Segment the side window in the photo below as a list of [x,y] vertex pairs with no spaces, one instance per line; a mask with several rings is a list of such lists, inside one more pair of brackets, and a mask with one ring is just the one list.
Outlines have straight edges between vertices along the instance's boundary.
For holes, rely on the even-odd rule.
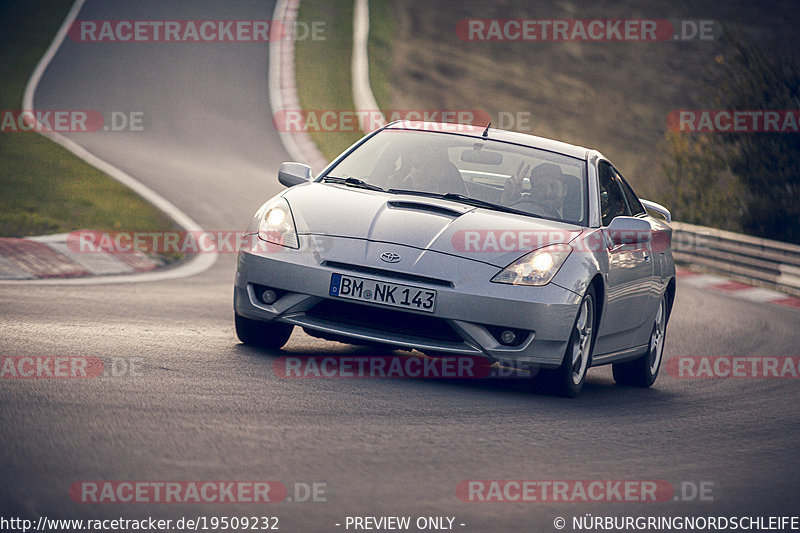
[[632,216],[646,215],[646,211],[639,199],[630,186],[618,171],[614,172],[618,178],[632,214]]
[[599,166],[599,183],[600,193],[602,222],[603,226],[607,226],[616,216],[630,216],[630,211],[619,183],[611,166],[605,162],[601,162]]

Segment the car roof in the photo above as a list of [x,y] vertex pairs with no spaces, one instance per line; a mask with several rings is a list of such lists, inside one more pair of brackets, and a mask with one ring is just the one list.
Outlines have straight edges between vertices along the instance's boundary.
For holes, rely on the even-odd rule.
[[[562,154],[579,159],[587,159],[590,149],[547,138],[499,129],[489,128],[488,139],[528,146]],[[447,134],[454,134],[482,139],[485,127],[464,124],[411,121],[396,121],[386,126],[385,129],[394,130],[429,131]]]

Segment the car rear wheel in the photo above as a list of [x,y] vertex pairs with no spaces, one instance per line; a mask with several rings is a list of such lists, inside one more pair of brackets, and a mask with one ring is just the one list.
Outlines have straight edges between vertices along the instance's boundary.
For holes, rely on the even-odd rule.
[[290,324],[285,324],[277,322],[266,322],[249,319],[235,313],[235,325],[237,336],[244,344],[266,348],[274,349],[278,349],[284,346],[291,335],[294,326]]
[[656,380],[662,360],[667,320],[667,306],[666,293],[661,298],[652,329],[647,353],[633,361],[622,363],[613,364],[613,377],[618,384],[649,388]]
[[566,352],[560,367],[554,370],[541,370],[536,379],[546,386],[555,394],[565,397],[576,397],[582,389],[590,363],[594,343],[595,323],[595,295],[594,288],[590,286],[581,301],[568,343]]

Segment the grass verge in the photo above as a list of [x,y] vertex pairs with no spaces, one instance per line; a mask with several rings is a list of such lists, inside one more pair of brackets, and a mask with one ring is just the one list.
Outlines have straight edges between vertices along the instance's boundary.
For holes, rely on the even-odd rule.
[[387,0],[370,0],[369,7],[370,30],[368,44],[369,71],[370,83],[374,96],[381,110],[385,113],[391,112],[390,76],[392,56],[392,37],[394,30],[394,21],[391,10],[391,2]]
[[[56,144],[36,133],[6,131],[0,133],[0,237],[17,237],[66,232],[79,229],[142,231],[162,231],[178,229],[172,220],[128,189]],[[23,93],[30,75],[52,40],[72,4],[72,0],[12,0],[0,2],[0,97],[0,110],[21,110]],[[168,262],[180,258],[173,254],[161,257]]]
[[[355,109],[352,93],[351,70],[353,2],[328,2],[321,0],[303,0],[298,11],[298,21],[324,21],[324,39],[315,41],[310,39],[296,41],[295,51],[296,81],[299,102],[305,112],[314,112],[318,116],[325,111],[334,111],[339,117],[341,112],[347,112]],[[334,128],[330,131],[325,131],[321,128],[309,128],[309,134],[322,153],[329,161],[362,136],[359,131],[340,131],[344,128]]]
[[[353,2],[328,2],[321,0],[302,0],[298,14],[298,21],[324,21],[324,40],[315,41],[310,39],[297,41],[295,50],[296,82],[299,100],[303,110],[320,112],[333,110],[337,113],[353,111],[355,107],[352,91],[351,64],[353,40]],[[369,4],[370,12],[369,63],[372,88],[379,106],[384,110],[389,108],[390,96],[388,85],[388,70],[391,59],[391,36],[390,3],[385,0],[372,0]],[[344,127],[331,131],[318,131],[309,127],[311,137],[326,158],[333,159],[364,134],[355,128]],[[341,131],[342,129],[357,130],[353,131]]]

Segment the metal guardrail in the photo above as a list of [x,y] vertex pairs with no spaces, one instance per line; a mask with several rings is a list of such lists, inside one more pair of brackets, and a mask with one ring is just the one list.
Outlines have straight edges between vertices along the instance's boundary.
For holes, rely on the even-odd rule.
[[759,238],[723,230],[676,222],[672,222],[673,240],[672,246],[674,258],[677,262],[694,264],[748,281],[767,286],[795,295],[800,295],[800,246],[782,242]]

